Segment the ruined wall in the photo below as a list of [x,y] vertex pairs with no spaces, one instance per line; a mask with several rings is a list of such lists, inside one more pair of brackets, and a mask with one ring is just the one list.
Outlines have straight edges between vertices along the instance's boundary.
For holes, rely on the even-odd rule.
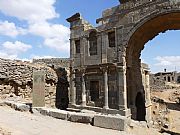
[[162,78],[155,77],[155,75],[154,74],[150,74],[150,88],[151,90],[158,89],[166,89],[165,82]]
[[170,124],[171,120],[169,115],[170,111],[169,111],[167,103],[162,99],[158,98],[158,97],[153,96],[151,97],[152,103],[152,117],[153,127],[161,129],[162,127],[168,129],[166,128],[170,128]]
[[70,59],[68,58],[48,58],[50,59],[46,58],[48,59],[33,59],[33,63],[42,64],[40,65],[44,64],[48,66],[49,66],[53,67],[57,69],[59,67],[61,67],[68,68],[70,63]]
[[56,91],[57,80],[58,80],[56,72],[52,69],[51,68],[44,65],[34,64],[27,62],[17,61],[13,61],[4,59],[0,59],[0,93],[1,97],[7,95],[15,95],[23,98],[24,99],[30,99],[31,102],[32,92],[33,79],[32,76],[33,70],[44,70],[46,74],[46,83],[45,92],[46,104],[54,106],[55,101]]
[[179,75],[179,73],[175,72],[158,72],[160,73],[152,74],[150,76],[150,84],[151,90],[157,90],[170,89],[179,88],[180,86],[178,79]]

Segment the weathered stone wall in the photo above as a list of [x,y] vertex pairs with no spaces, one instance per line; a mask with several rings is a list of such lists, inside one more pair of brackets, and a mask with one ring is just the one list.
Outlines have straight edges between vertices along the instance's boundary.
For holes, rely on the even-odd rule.
[[178,79],[179,77],[179,73],[175,72],[158,72],[160,73],[152,74],[150,76],[150,84],[151,90],[156,90],[171,89],[180,87]]
[[167,104],[164,100],[154,96],[152,98],[151,96],[152,104],[152,117],[153,127],[160,128],[170,128],[170,119],[169,115],[170,111],[169,112]]
[[153,74],[150,74],[150,86],[151,90],[156,89],[166,89],[165,82],[162,78],[158,78],[154,76],[156,75]]
[[30,62],[14,61],[4,59],[0,59],[0,94],[3,95],[7,94],[8,95],[14,95],[19,96],[26,99],[31,99],[32,95],[33,76],[32,78],[33,69],[34,70],[44,70],[46,74],[46,83],[45,92],[46,104],[50,104],[50,102],[52,106],[54,106],[56,93],[56,87],[58,79],[57,76],[56,72],[52,69],[51,68],[44,65],[29,63]]
[[33,63],[37,63],[42,65],[43,64],[44,64],[48,66],[53,67],[57,69],[59,67],[68,68],[70,63],[70,59],[68,58],[48,58],[50,59],[46,58],[48,59],[33,59]]

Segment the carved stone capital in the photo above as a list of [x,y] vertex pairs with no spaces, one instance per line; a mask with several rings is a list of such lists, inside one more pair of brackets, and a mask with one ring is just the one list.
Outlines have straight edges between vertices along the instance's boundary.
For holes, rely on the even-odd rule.
[[123,66],[117,66],[116,68],[118,72],[125,72],[126,70],[127,69]]
[[103,73],[108,72],[108,66],[104,66],[100,67],[100,69]]
[[81,67],[80,70],[81,74],[84,75],[86,71],[86,68],[85,67]]

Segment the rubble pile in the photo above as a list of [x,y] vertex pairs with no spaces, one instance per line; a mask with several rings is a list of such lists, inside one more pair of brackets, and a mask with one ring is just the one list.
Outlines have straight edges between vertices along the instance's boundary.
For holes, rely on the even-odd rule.
[[169,129],[170,127],[170,120],[171,122],[169,115],[170,111],[168,109],[166,102],[162,99],[159,98],[155,96],[153,96],[152,98],[151,96],[152,104],[152,118],[153,126],[156,128],[160,128],[158,129],[164,128]]
[[180,104],[180,90],[177,90],[171,94],[169,98],[170,101],[175,102],[178,104]]

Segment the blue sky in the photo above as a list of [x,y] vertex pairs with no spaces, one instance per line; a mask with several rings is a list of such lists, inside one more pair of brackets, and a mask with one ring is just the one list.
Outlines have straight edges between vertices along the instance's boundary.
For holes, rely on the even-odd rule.
[[[39,58],[62,57],[69,57],[69,25],[66,21],[66,19],[75,13],[80,12],[84,18],[90,22],[91,24],[95,25],[96,19],[101,17],[102,11],[108,8],[115,6],[119,4],[119,0],[109,0],[108,2],[104,0],[0,0],[0,57],[4,58],[29,60],[33,58]],[[153,72],[159,71],[166,67],[169,70],[179,69],[180,63],[180,57],[178,53],[179,47],[178,43],[180,43],[178,37],[180,37],[180,31],[171,31],[164,34],[161,34],[151,41],[146,45],[145,49],[142,53],[142,60],[150,65]]]
[[148,64],[152,72],[163,71],[166,67],[167,71],[173,71],[175,70],[180,71],[180,32],[179,30],[172,30],[170,31],[166,31],[165,33],[161,33],[152,40],[147,43],[146,44],[144,49],[141,53],[141,57],[142,61]]

